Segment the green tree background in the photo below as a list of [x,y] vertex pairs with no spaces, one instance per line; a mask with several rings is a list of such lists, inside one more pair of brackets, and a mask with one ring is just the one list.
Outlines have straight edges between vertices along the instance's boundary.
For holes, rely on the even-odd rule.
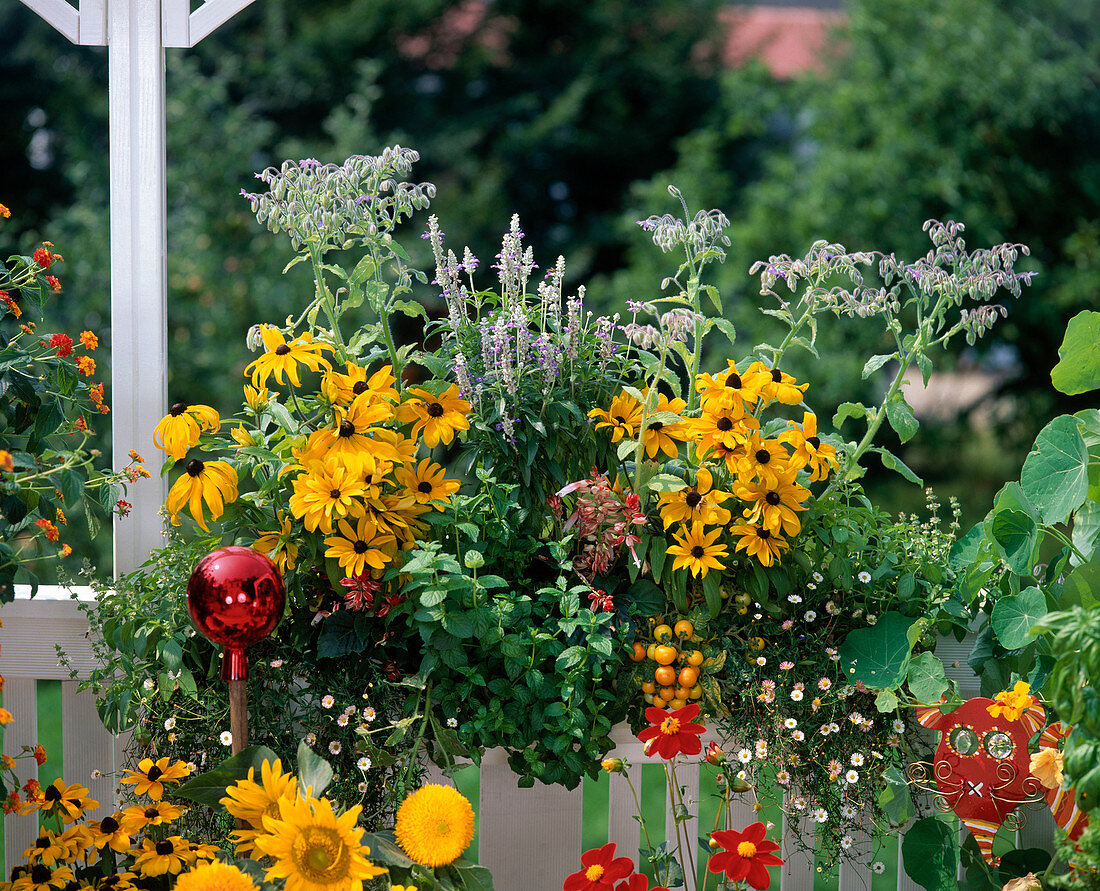
[[[902,456],[944,494],[959,494],[969,515],[982,512],[1054,404],[1048,376],[1066,319],[1095,302],[1100,269],[1100,0],[973,0],[852,0],[820,72],[778,82],[757,64],[727,71],[717,62],[722,36],[716,0],[497,0],[488,4],[415,0],[262,0],[192,51],[168,51],[170,386],[172,399],[210,403],[228,412],[239,401],[248,326],[292,313],[310,291],[301,269],[280,275],[287,254],[252,218],[238,191],[252,187],[252,173],[289,156],[337,160],[399,141],[422,152],[418,176],[439,186],[435,207],[451,245],[469,244],[487,264],[513,211],[518,212],[543,267],[564,253],[571,277],[588,282],[590,299],[613,311],[625,297],[653,297],[668,267],[634,221],[673,208],[665,187],[676,182],[694,206],[721,206],[733,220],[733,247],[718,281],[743,347],[770,335],[747,270],[752,261],[778,252],[803,253],[816,238],[912,256],[927,250],[920,223],[931,217],[963,220],[971,247],[1007,240],[1030,244],[1039,277],[982,347],[953,356],[947,364],[1000,363],[1013,369],[1000,390],[993,425],[927,424]],[[23,251],[46,237],[63,248],[65,292],[51,321],[59,329],[106,329],[109,323],[106,51],[70,45],[14,0],[2,0],[0,26],[8,51],[0,57],[0,158],[7,173],[0,199],[14,211],[0,238]],[[804,355],[791,370],[812,381],[811,399],[823,417],[840,401],[862,398],[879,383],[860,380],[861,356],[878,350],[870,326],[838,322],[822,328],[820,361]],[[882,498],[898,509],[923,500],[885,476],[873,483]],[[422,267],[429,266],[425,247],[411,230],[407,243]],[[426,287],[420,299],[435,308],[435,295]]]

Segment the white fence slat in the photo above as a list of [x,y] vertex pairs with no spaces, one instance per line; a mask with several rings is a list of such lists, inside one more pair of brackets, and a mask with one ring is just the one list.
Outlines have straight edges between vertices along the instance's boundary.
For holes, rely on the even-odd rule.
[[[102,727],[96,708],[96,697],[91,691],[77,692],[77,681],[68,681],[62,683],[63,748],[63,776],[67,783],[79,783],[87,787],[91,798],[100,802],[101,808],[93,813],[94,819],[101,819],[114,811],[119,799],[118,790],[121,776],[116,738],[109,734],[88,732]],[[93,771],[97,771],[102,775],[93,779]]]
[[88,626],[85,616],[60,588],[54,590],[65,599],[36,598],[32,601],[19,599],[4,605],[0,611],[4,626],[0,634],[0,673],[6,678],[25,678],[59,680],[70,680],[70,672],[59,664],[55,646],[60,646],[70,659],[74,668],[81,677],[87,677],[96,664],[87,636]]
[[815,822],[805,813],[800,814],[791,807],[788,800],[787,808],[788,812],[784,814],[781,857],[785,862],[781,869],[780,891],[813,891],[815,874],[813,860],[812,844],[810,850],[803,850],[792,841],[797,837],[813,839],[815,832]]
[[853,838],[853,844],[848,853],[851,859],[842,859],[838,876],[838,889],[847,889],[870,889],[873,876],[870,866],[873,852],[873,841],[869,833],[863,827],[854,827],[847,834]]
[[517,788],[517,778],[508,765],[503,749],[487,750],[481,766],[479,846],[479,862],[491,870],[497,891],[529,891],[559,887],[566,876],[578,868],[581,849],[582,811],[582,785],[573,790],[540,784],[528,789]]
[[41,17],[71,42],[77,44],[79,35],[79,14],[71,5],[63,0],[22,0],[23,3]]
[[1044,800],[1043,807],[1026,811],[1026,823],[1017,833],[1020,848],[1039,848],[1053,853],[1057,829],[1052,813]]
[[[15,720],[4,727],[3,753],[13,757],[21,755],[23,746],[34,746],[37,742],[37,683],[34,679],[8,677],[4,670],[5,682],[3,693],[3,706],[15,716]],[[23,861],[22,853],[38,837],[38,821],[35,815],[22,816],[11,815],[4,817],[5,843],[5,864],[9,867]],[[23,782],[38,778],[38,767],[34,759],[27,758],[17,761],[17,774]],[[10,639],[5,625],[2,650],[6,658]]]

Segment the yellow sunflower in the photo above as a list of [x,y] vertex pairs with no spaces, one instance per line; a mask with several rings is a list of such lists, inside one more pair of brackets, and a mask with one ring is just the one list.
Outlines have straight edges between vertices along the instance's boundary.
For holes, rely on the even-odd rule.
[[368,516],[361,516],[354,527],[345,519],[341,519],[338,524],[339,534],[325,539],[326,549],[325,556],[336,558],[348,577],[360,575],[366,572],[367,567],[380,570],[391,561],[396,542],[393,535],[379,531],[378,527]]
[[747,522],[735,524],[731,530],[733,534],[740,537],[735,547],[735,551],[745,550],[748,555],[757,557],[763,566],[768,567],[779,562],[781,552],[789,547],[789,543],[779,536],[772,533],[761,525]]
[[258,784],[254,778],[254,768],[249,768],[247,779],[238,781],[226,790],[227,796],[220,801],[231,815],[250,824],[253,830],[239,829],[233,832],[239,855],[254,850],[253,840],[263,829],[262,819],[265,814],[277,818],[279,814],[279,802],[284,798],[296,798],[298,794],[297,778],[291,774],[282,772],[279,758],[273,764],[265,759],[261,766],[261,779]]
[[707,532],[701,523],[696,522],[688,529],[681,528],[674,535],[675,543],[666,549],[667,553],[675,556],[673,570],[688,568],[695,577],[705,577],[710,569],[722,570],[726,568],[717,558],[728,556],[727,546],[715,542],[722,532],[722,526]]
[[181,402],[173,405],[169,413],[156,426],[153,437],[155,445],[174,459],[180,459],[184,457],[188,449],[196,445],[202,432],[216,432],[220,429],[221,421],[218,413],[214,408],[204,405],[191,405]]
[[707,467],[700,467],[697,472],[695,484],[674,492],[660,494],[658,500],[660,516],[666,530],[674,523],[700,522],[706,525],[724,525],[730,521],[731,515],[728,509],[721,507],[721,503],[733,497],[731,493],[713,489],[713,475]]
[[428,784],[409,795],[398,809],[394,832],[401,847],[410,858],[429,867],[443,866],[452,862],[462,854],[471,842],[474,830],[474,814],[470,802],[453,787],[433,784]]
[[185,867],[189,867],[194,863],[196,858],[190,842],[179,835],[173,835],[158,841],[150,838],[143,839],[141,848],[136,850],[134,866],[142,877],[150,878],[167,874],[178,875]]
[[224,863],[213,862],[200,864],[187,873],[181,873],[175,885],[176,891],[256,891],[256,886],[252,880],[237,867]]
[[74,872],[67,866],[58,866],[55,870],[43,864],[38,863],[26,869],[19,877],[14,879],[10,885],[11,891],[52,891],[63,888],[70,882],[75,882]]
[[393,386],[395,379],[391,365],[385,365],[369,377],[366,369],[353,363],[348,363],[346,375],[334,371],[326,374],[322,382],[322,391],[328,400],[335,405],[345,405],[365,393],[368,401],[372,403],[380,401],[396,403],[400,397]]
[[179,525],[178,514],[186,505],[197,523],[204,531],[209,532],[203,509],[203,501],[209,507],[212,520],[217,520],[224,511],[224,505],[236,501],[238,494],[238,477],[234,468],[226,462],[192,459],[186,464],[184,473],[178,478],[169,491],[166,503],[173,525]]
[[807,510],[804,502],[810,495],[810,491],[795,482],[794,472],[779,477],[773,486],[758,482],[741,483],[735,487],[736,496],[749,504],[743,515],[750,522],[759,523],[772,534],[796,535],[801,530],[801,523],[797,512]]
[[138,795],[147,795],[154,801],[160,801],[163,797],[166,784],[178,784],[191,773],[185,762],[178,760],[171,765],[167,756],[154,761],[150,757],[140,761],[137,770],[128,770],[129,775],[121,779],[121,783],[135,785],[134,793]]
[[469,422],[466,416],[472,405],[459,397],[459,388],[455,383],[438,396],[419,388],[412,388],[406,392],[412,397],[398,406],[397,417],[403,423],[414,422],[410,435],[415,438],[420,435],[429,448],[434,448],[440,443],[449,444],[453,441],[456,431],[469,429]]
[[337,818],[326,799],[311,801],[296,799],[282,799],[280,806],[281,820],[265,815],[262,822],[267,833],[256,838],[256,849],[274,859],[274,864],[265,875],[266,880],[285,878],[285,891],[362,891],[363,882],[387,872],[367,859],[370,849],[360,843],[363,829],[356,826],[361,807],[355,806]]
[[312,335],[308,331],[289,343],[278,329],[272,326],[264,326],[261,330],[261,336],[266,352],[246,367],[246,374],[250,373],[254,388],[265,387],[269,377],[273,375],[278,383],[283,384],[285,374],[290,384],[295,387],[301,386],[298,368],[300,364],[312,371],[331,369],[331,364],[322,354],[326,351],[333,353],[335,348],[327,344],[313,341]]
[[812,471],[810,477],[811,481],[826,479],[831,469],[836,470],[839,466],[834,447],[821,442],[818,435],[816,415],[805,411],[801,426],[792,422],[787,431],[779,434],[778,439],[790,445],[794,451],[790,459],[792,466],[798,469],[808,466]]
[[278,518],[280,527],[279,531],[261,533],[261,537],[252,544],[253,549],[261,553],[270,555],[281,573],[285,574],[289,570],[294,568],[298,551],[298,545],[291,536],[292,528],[290,520],[279,511]]
[[333,520],[348,516],[356,516],[362,514],[363,506],[357,499],[364,495],[364,485],[352,470],[334,462],[311,461],[307,463],[307,472],[296,477],[293,482],[294,493],[289,502],[291,511],[295,517],[302,519],[307,530],[328,533],[332,531]]
[[451,497],[460,487],[459,481],[446,479],[444,468],[424,458],[415,469],[401,467],[395,471],[395,477],[398,483],[405,487],[405,494],[412,496],[420,505],[435,502],[433,506],[438,510],[443,510],[443,506],[440,502],[449,502]]

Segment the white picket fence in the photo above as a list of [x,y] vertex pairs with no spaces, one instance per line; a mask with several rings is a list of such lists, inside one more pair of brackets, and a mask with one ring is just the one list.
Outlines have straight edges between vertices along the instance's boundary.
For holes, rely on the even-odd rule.
[[[39,741],[40,681],[60,683],[63,773],[68,782],[82,782],[104,806],[117,800],[117,773],[124,764],[124,742],[105,731],[98,718],[91,693],[76,694],[77,684],[58,663],[55,644],[62,646],[75,669],[83,675],[95,665],[85,619],[65,589],[42,589],[32,602],[24,597],[0,608],[0,674],[4,675],[3,704],[17,719],[4,729],[3,752],[12,755]],[[480,769],[477,861],[491,869],[497,891],[558,891],[565,876],[579,868],[582,839],[583,786],[571,791],[560,787],[519,788],[502,749],[487,752]],[[824,886],[808,854],[791,845],[792,839],[813,834],[813,821],[784,818],[779,891],[813,891]],[[836,887],[843,891],[915,891],[919,888],[904,871],[898,855],[896,875],[873,875],[870,838],[856,838],[859,860],[842,866]],[[618,854],[637,858],[640,830],[634,818],[634,803],[625,777],[611,775],[608,795],[607,840],[616,842]],[[942,640],[938,652],[965,695],[977,695],[977,684],[966,663],[970,643]],[[4,863],[15,864],[38,831],[34,818],[10,816],[4,820]],[[624,725],[614,730],[615,754],[633,764],[630,775],[636,789],[641,789],[642,764],[653,762]],[[1023,847],[1050,847],[1055,832],[1048,811],[1032,811],[1019,840]],[[700,787],[700,771],[677,768],[678,780],[687,786],[685,800],[696,815],[700,799],[713,793]],[[747,824],[759,819],[748,802],[734,804],[734,824]],[[36,773],[33,760],[19,761],[23,780]],[[669,816],[664,837],[675,839],[675,828]],[[688,825],[688,838],[697,837],[695,818]],[[895,860],[878,853],[873,859]],[[433,781],[449,782],[436,774]]]

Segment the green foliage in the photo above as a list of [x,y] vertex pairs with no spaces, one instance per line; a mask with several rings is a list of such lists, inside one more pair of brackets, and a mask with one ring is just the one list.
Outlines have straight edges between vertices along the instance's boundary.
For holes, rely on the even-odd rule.
[[913,624],[912,620],[896,612],[886,612],[874,627],[851,631],[845,639],[840,651],[842,662],[848,666],[848,672],[851,680],[860,682],[872,689],[888,689],[898,687],[907,676],[910,656],[912,648],[908,638],[908,631]]
[[266,746],[254,745],[245,748],[221,762],[214,769],[193,777],[177,789],[173,794],[179,797],[212,808],[219,807],[222,799],[226,797],[226,788],[242,780],[261,776],[262,766],[265,761],[273,765],[279,756]]
[[1100,378],[1100,313],[1092,311],[1083,311],[1070,320],[1059,352],[1059,363],[1051,370],[1051,380],[1056,389],[1065,394],[1072,395],[1083,393],[1093,389]]
[[408,857],[398,843],[392,830],[375,833],[365,833],[361,841],[369,847],[371,861],[389,868],[389,881],[393,884],[403,883],[427,891],[493,891],[492,876],[488,869],[460,857],[446,866],[431,868],[417,863]]
[[957,829],[945,822],[932,817],[926,817],[919,820],[908,829],[902,841],[901,851],[905,870],[912,880],[928,891],[952,891],[958,887],[956,876],[958,857]]

